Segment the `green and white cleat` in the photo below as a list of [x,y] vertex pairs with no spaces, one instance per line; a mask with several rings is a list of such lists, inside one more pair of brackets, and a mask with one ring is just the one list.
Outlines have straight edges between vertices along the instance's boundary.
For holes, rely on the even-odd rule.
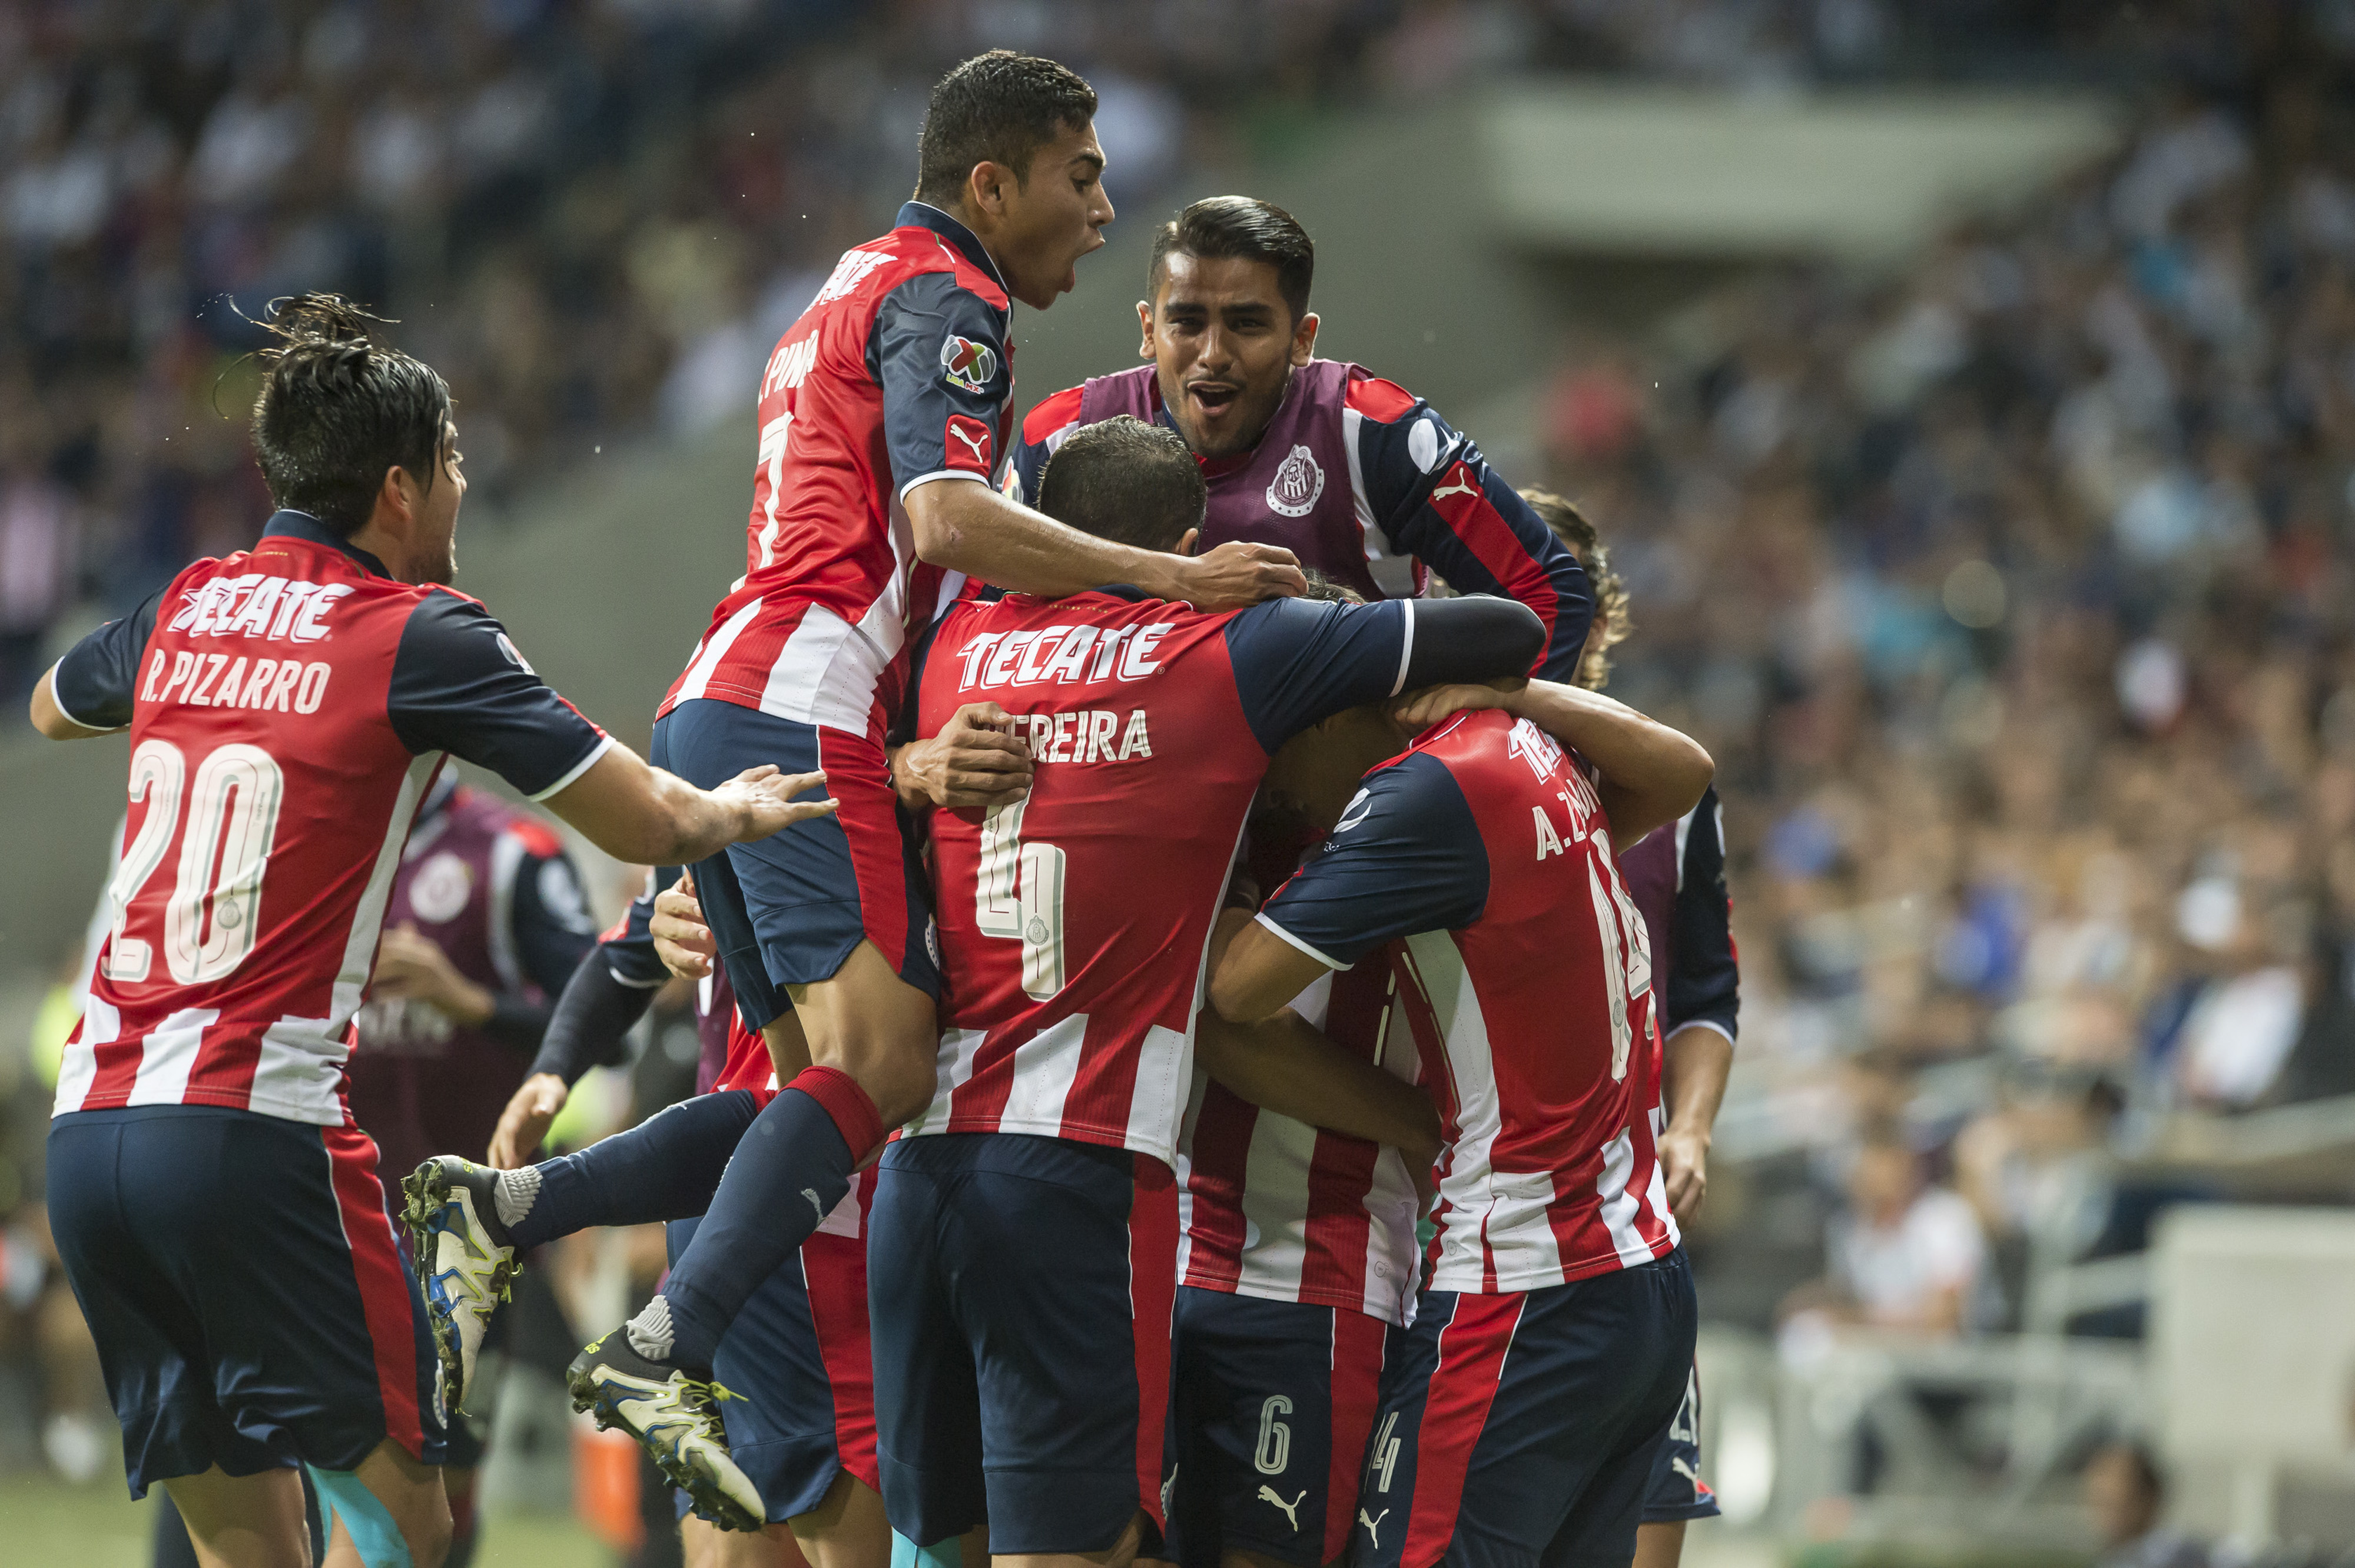
[[719,1410],[720,1402],[740,1397],[719,1386],[637,1354],[621,1328],[585,1347],[568,1371],[568,1385],[576,1411],[592,1413],[599,1427],[628,1432],[646,1451],[666,1477],[687,1494],[696,1513],[725,1530],[758,1532],[765,1521],[765,1506],[755,1486],[730,1456]]
[[500,1172],[455,1156],[441,1156],[425,1161],[401,1183],[405,1200],[403,1218],[410,1234],[413,1256],[440,1363],[447,1409],[461,1411],[474,1389],[477,1358],[495,1310],[507,1298],[511,1284],[520,1271],[507,1231],[498,1219],[494,1198]]

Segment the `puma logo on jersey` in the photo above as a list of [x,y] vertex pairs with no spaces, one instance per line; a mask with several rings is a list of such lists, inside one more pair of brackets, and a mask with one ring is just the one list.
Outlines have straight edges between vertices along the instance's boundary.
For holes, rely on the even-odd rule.
[[1460,463],[1450,472],[1448,484],[1433,491],[1429,499],[1435,501],[1454,495],[1465,495],[1477,498],[1484,497],[1484,492],[1475,481],[1469,465]]
[[190,635],[240,635],[304,643],[319,641],[330,634],[325,619],[332,606],[354,591],[350,583],[320,584],[255,572],[230,578],[213,578],[182,593],[183,603],[165,628]]
[[1084,709],[1058,714],[1040,713],[1011,715],[1008,720],[1009,733],[1026,741],[1035,762],[1122,762],[1153,756],[1146,711],[1141,708],[1128,711],[1124,727],[1118,711]]
[[1358,1512],[1358,1522],[1368,1531],[1370,1543],[1376,1550],[1380,1550],[1379,1536],[1379,1525],[1390,1510],[1386,1509],[1380,1515],[1369,1518],[1362,1507]]
[[968,470],[986,475],[990,465],[992,443],[991,431],[982,421],[966,415],[951,414],[946,421],[944,438],[945,462],[950,468]]
[[153,650],[138,698],[141,702],[176,702],[187,706],[209,706],[309,714],[318,710],[333,670],[327,663],[230,656],[225,654]]
[[1700,1478],[1696,1468],[1679,1456],[1671,1456],[1671,1468],[1677,1474],[1699,1485]]
[[1285,1513],[1293,1530],[1296,1532],[1300,1527],[1295,1509],[1309,1493],[1304,1488],[1298,1498],[1287,1502],[1269,1486],[1263,1484],[1259,1488],[1258,1499],[1267,1501]]
[[1143,680],[1162,667],[1154,656],[1160,643],[1175,627],[1175,623],[1156,623],[1146,625],[1103,628],[1092,625],[1057,625],[1008,632],[983,632],[964,644],[954,656],[961,660],[959,689],[1056,684],[1093,684],[1115,678],[1123,682]]

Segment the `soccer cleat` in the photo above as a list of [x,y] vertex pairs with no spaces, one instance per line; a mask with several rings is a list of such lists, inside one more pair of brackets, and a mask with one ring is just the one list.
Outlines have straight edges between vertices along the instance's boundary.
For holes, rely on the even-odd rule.
[[572,1364],[567,1380],[575,1410],[592,1413],[599,1427],[626,1431],[645,1448],[666,1477],[687,1495],[696,1513],[727,1531],[759,1531],[765,1521],[765,1508],[757,1488],[730,1456],[719,1406],[721,1401],[741,1397],[718,1385],[639,1355],[618,1328],[585,1348]]
[[404,1221],[410,1232],[412,1255],[440,1363],[446,1409],[461,1411],[473,1389],[477,1358],[492,1317],[521,1269],[505,1228],[498,1219],[495,1199],[499,1172],[453,1155],[429,1158],[403,1181]]

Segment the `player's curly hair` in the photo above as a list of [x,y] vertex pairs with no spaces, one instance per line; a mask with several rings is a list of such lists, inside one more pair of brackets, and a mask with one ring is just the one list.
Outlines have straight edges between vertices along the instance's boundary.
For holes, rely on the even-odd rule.
[[1525,490],[1521,496],[1578,560],[1588,575],[1594,603],[1594,624],[1599,628],[1583,655],[1575,676],[1575,685],[1598,692],[1606,685],[1610,670],[1608,650],[1625,639],[1634,629],[1631,604],[1623,579],[1610,568],[1608,550],[1591,521],[1571,501],[1549,491]]
[[1032,159],[1067,126],[1086,126],[1095,116],[1098,97],[1086,80],[1054,60],[995,48],[952,68],[932,89],[920,137],[917,198],[945,209],[957,206],[974,166],[987,160],[1013,172],[1018,185],[1026,185]]
[[343,538],[366,527],[389,469],[400,466],[430,491],[436,480],[452,405],[450,390],[439,374],[420,360],[376,341],[372,327],[392,324],[333,293],[304,293],[273,301],[262,326],[275,341],[259,354],[265,374],[252,411],[251,435],[261,468],[277,507],[306,513]]

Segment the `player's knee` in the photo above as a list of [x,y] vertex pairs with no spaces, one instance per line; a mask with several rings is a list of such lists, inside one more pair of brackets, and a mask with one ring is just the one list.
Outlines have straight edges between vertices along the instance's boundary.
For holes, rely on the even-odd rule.
[[932,1098],[936,1086],[936,1069],[931,1053],[898,1047],[871,1051],[866,1071],[853,1073],[874,1104],[880,1120],[887,1128],[900,1126],[922,1112]]

